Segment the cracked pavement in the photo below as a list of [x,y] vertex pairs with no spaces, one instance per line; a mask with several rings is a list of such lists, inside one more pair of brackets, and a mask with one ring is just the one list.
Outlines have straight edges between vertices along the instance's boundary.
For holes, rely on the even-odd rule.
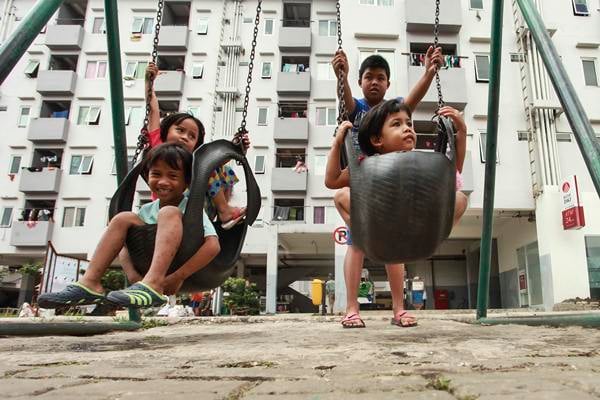
[[402,329],[391,325],[387,313],[363,313],[367,329],[342,329],[339,323],[340,317],[318,317],[307,315],[292,315],[269,317],[179,319],[172,325],[132,332],[121,332],[89,337],[0,337],[0,386],[3,399],[131,399],[135,398],[172,400],[198,398],[203,400],[326,399],[546,399],[600,399],[600,330],[573,327],[565,328],[530,327],[517,325],[481,326],[460,322],[445,314],[418,313],[419,327]]

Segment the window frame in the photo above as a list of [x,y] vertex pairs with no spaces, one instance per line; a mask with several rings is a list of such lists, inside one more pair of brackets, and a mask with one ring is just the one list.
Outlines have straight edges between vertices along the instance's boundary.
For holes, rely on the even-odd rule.
[[[329,107],[326,106],[322,107],[316,107],[316,115],[315,122],[316,126],[326,127],[330,126],[334,126],[337,125],[337,111],[335,107]],[[319,118],[320,113],[319,110],[324,110],[325,119],[325,123],[321,125]],[[333,121],[329,121],[331,116],[333,116]],[[329,123],[332,122],[334,123]]]
[[[14,207],[10,206],[4,206],[2,209],[2,214],[0,217],[0,228],[10,228],[12,224],[13,215],[14,211]],[[5,216],[7,220],[5,223]],[[8,210],[11,210],[7,213],[7,212]]]
[[[486,163],[486,154],[487,136],[487,132],[483,130],[479,130],[479,143],[480,157],[481,163]],[[497,146],[496,151],[496,164],[499,164],[500,160],[499,159],[499,149]]]
[[[258,107],[257,112],[257,125],[260,126],[268,126],[269,111],[269,107]],[[261,110],[264,110],[265,114],[264,122],[261,122]]]
[[[86,68],[84,76],[84,79],[106,79],[106,75],[108,67],[108,64],[106,60],[88,60],[86,64]],[[95,65],[94,70],[93,76],[92,77],[88,77],[87,75],[88,69],[92,63],[93,64]],[[100,64],[105,64],[104,73],[103,77],[99,75],[100,69]]]
[[476,11],[482,10],[484,9],[483,0],[475,0],[481,3],[481,7],[474,7],[473,2],[474,0],[469,0],[469,8],[472,10],[478,10]]
[[[69,175],[91,175],[93,167],[94,161],[94,155],[74,154],[71,157],[71,162],[69,165]],[[75,171],[73,165],[73,160],[77,157],[79,158],[79,162]],[[87,160],[87,168],[84,168]]]
[[[321,37],[336,37],[337,35],[337,21],[334,19],[320,19],[322,20],[318,20],[318,36]],[[327,25],[327,34],[321,34],[321,25],[324,23],[328,24]]]
[[[125,118],[124,123],[125,121],[125,126],[129,126],[132,124],[132,120],[131,120],[134,114],[133,111],[135,109],[139,109],[142,114],[141,114],[143,117],[144,110],[142,106],[127,106],[125,109]],[[141,118],[141,122],[143,123],[143,118]]]
[[[254,166],[254,173],[257,174],[265,174],[266,168],[266,156],[264,155],[255,155]],[[256,168],[259,164],[259,159],[262,159],[262,168]]]
[[[263,32],[264,35],[267,36],[273,36],[274,32],[274,26],[275,20],[272,18],[266,18],[265,21]],[[271,28],[270,32],[267,31],[267,27],[269,22],[271,27]]]
[[[31,113],[32,107],[30,106],[20,106],[19,111],[19,115],[17,123],[17,127],[22,128],[27,128],[31,119]],[[22,111],[26,109],[27,109],[27,114],[24,115]],[[23,118],[26,118],[25,122],[23,122]]]
[[[599,85],[598,72],[596,58],[584,57],[585,58],[581,58],[584,78],[584,82],[585,86],[594,87],[598,87]],[[595,84],[593,85],[588,83],[586,75],[586,71],[585,67],[586,63],[591,63],[593,67],[593,71],[595,76]]]
[[[261,78],[264,79],[270,79],[272,78],[273,68],[273,62],[271,61],[263,61],[261,64]],[[265,74],[265,66],[267,66],[268,64],[269,68],[268,74]]]
[[[61,227],[66,228],[80,227],[84,227],[85,225],[86,207],[69,206],[65,206],[63,209],[63,216],[62,220]],[[71,218],[70,224],[66,225],[67,215]],[[72,211],[72,215],[68,215],[66,210]]]
[[[490,54],[487,54],[482,53],[474,55],[475,73],[476,82],[481,83],[489,83],[490,79],[489,72],[490,74]],[[479,67],[478,65],[477,58],[479,57],[485,57],[487,58],[488,66],[488,76],[489,77],[485,78],[480,77]]]
[[[330,62],[318,61],[317,62],[317,80],[328,81],[336,80],[337,78],[331,66]],[[327,70],[327,76],[325,79],[322,75],[321,70]]]
[[[575,16],[589,16],[590,14],[590,5],[589,5],[587,0],[572,0],[573,12]],[[577,9],[577,5],[580,4],[584,4],[586,9],[586,11],[578,11]]]
[[[313,224],[318,225],[316,224],[321,225],[326,224],[326,207],[324,206],[313,206]],[[322,210],[322,214],[323,218],[322,217],[322,222],[317,222],[316,216],[317,212],[317,209]]]
[[[92,34],[106,34],[106,21],[104,17],[103,16],[101,17],[94,17],[92,21]],[[96,31],[96,21],[99,21],[97,20],[102,20],[102,22],[99,27],[99,31]]]
[[[15,175],[19,174],[21,167],[21,165],[23,160],[23,156],[21,155],[14,155],[14,154],[10,156],[8,174],[11,175]],[[16,167],[16,171],[14,171],[15,158],[16,159],[18,159],[18,163]]]
[[[116,166],[116,160],[114,156],[110,172],[110,175],[116,176],[117,175]],[[127,156],[127,161],[128,167],[131,167],[133,160],[134,154],[132,153],[128,153]]]
[[[77,119],[77,125],[99,126],[101,111],[101,106],[89,105],[91,106],[80,106]],[[84,113],[85,117],[82,116],[83,109],[87,109],[87,113]]]
[[29,59],[27,65],[24,70],[24,74],[28,77],[34,79],[32,78],[37,78],[39,70],[40,65],[40,61],[35,59]]
[[[203,79],[203,77],[205,66],[203,62],[195,62],[197,63],[193,63],[191,72],[192,78],[196,80]],[[196,72],[197,68],[198,70],[199,68],[200,72],[198,75]]]
[[204,35],[202,36],[208,35],[209,22],[210,18],[208,17],[199,17],[196,29],[196,33],[199,35]]

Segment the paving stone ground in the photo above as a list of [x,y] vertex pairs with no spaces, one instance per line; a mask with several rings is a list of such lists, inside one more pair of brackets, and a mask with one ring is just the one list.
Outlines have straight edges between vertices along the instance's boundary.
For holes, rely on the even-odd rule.
[[494,399],[600,399],[600,330],[573,327],[565,328],[531,327],[518,325],[484,326],[466,323],[471,317],[429,313],[419,314],[419,327],[404,329],[390,325],[389,316],[381,313],[364,313],[367,329],[342,329],[338,317],[324,318],[310,315],[219,319],[182,319],[171,325],[133,332],[120,332],[88,337],[0,337],[0,391],[3,399],[145,399],[259,400],[394,399]]

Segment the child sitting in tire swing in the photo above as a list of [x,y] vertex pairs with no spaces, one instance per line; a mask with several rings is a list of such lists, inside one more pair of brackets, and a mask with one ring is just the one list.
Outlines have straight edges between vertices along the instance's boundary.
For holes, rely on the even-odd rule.
[[[167,276],[167,271],[181,243],[183,232],[182,218],[187,204],[187,197],[185,193],[191,181],[192,154],[181,144],[167,143],[152,149],[144,161],[144,174],[150,188],[157,196],[156,200],[141,207],[138,214],[131,212],[121,212],[112,219],[100,241],[85,273],[78,282],[68,285],[62,292],[41,294],[38,298],[38,305],[43,308],[97,304],[104,301],[123,307],[155,307],[163,305],[166,301],[164,294],[176,294],[187,277],[209,264],[220,251],[219,241],[213,225],[203,211],[204,242],[197,252],[175,272]],[[151,264],[147,274],[138,282],[123,290],[115,291],[106,294],[101,284],[101,278],[124,246],[129,228],[146,224],[157,224],[156,242]]]

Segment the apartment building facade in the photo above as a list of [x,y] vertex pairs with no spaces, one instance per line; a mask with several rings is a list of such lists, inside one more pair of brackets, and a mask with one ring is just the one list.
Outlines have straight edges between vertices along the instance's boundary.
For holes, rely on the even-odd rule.
[[[0,265],[18,265],[33,259],[43,259],[47,240],[61,253],[89,258],[107,222],[107,206],[116,187],[103,1],[95,0],[67,0],[29,49],[0,89],[0,120],[5,129],[0,142],[0,167],[8,171],[1,198]],[[262,10],[248,118],[252,144],[248,156],[263,194],[260,218],[249,231],[237,273],[257,283],[266,296],[266,312],[291,311],[300,306],[289,299],[302,297],[288,285],[335,272],[338,311],[344,308],[343,260],[347,246],[334,241],[334,230],[344,225],[333,206],[333,192],[323,187],[325,165],[336,123],[336,80],[329,63],[338,45],[335,1],[329,0],[264,0]],[[573,297],[600,297],[600,204],[567,120],[514,3],[505,3],[501,101],[495,207],[491,305],[495,307],[545,307]],[[491,12],[490,0],[442,0],[439,37],[447,63],[440,73],[445,102],[463,111],[469,129],[464,176],[469,205],[466,215],[433,257],[407,266],[408,275],[424,278],[430,299],[446,290],[451,309],[475,306],[483,200]],[[157,62],[164,73],[155,82],[162,112],[189,111],[201,119],[207,128],[207,140],[231,137],[240,124],[256,1],[166,0]],[[343,0],[342,5],[343,46],[349,57],[351,89],[356,98],[361,94],[357,83],[359,63],[370,54],[381,54],[392,66],[390,96],[406,95],[424,72],[421,56],[433,40],[434,0]],[[536,1],[596,132],[600,132],[598,65],[600,38],[600,3],[594,0],[560,0],[551,3]],[[118,3],[128,147],[132,154],[144,113],[143,77],[152,46],[156,1],[126,0]],[[562,230],[560,184],[568,175],[577,175],[587,226],[578,230]],[[413,116],[420,151],[430,151],[433,139],[431,119],[438,102],[433,85]],[[6,1],[0,27],[0,40],[4,41],[35,1]],[[389,304],[390,299],[383,266],[366,260],[366,265],[380,293],[379,301]],[[150,200],[149,188],[138,183],[136,206]],[[235,188],[234,202],[244,204],[244,182]],[[297,160],[304,161],[309,171],[294,171]]]

